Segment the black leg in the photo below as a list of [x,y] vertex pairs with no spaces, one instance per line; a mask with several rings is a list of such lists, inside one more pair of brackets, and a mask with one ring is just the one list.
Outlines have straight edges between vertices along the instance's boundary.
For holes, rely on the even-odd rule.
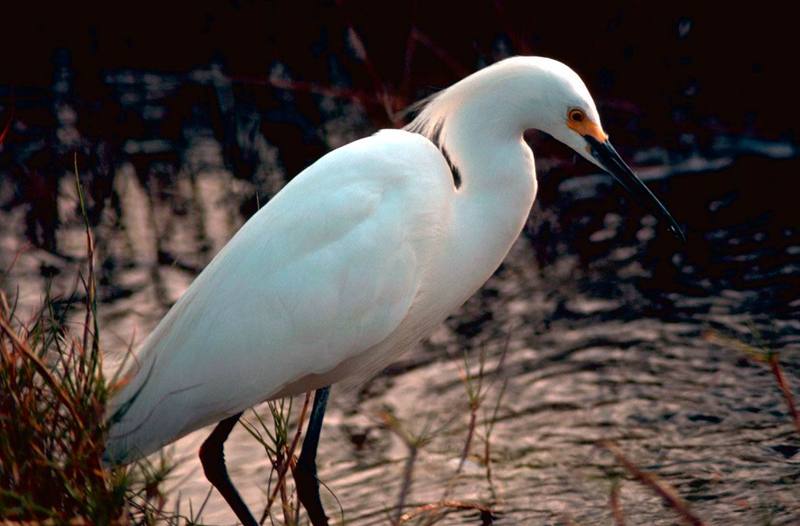
[[225,464],[224,451],[224,442],[239,419],[242,412],[221,421],[201,446],[199,454],[205,475],[209,481],[221,494],[244,526],[258,526],[257,522],[235,488],[228,475]]
[[316,391],[306,434],[298,461],[294,471],[294,477],[299,499],[306,509],[313,526],[328,526],[328,519],[324,511],[320,497],[316,465],[316,455],[326,407],[330,390],[330,385]]

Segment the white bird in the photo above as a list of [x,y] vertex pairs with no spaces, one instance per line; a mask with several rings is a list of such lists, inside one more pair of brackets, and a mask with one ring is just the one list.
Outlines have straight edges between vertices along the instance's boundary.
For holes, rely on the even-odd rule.
[[[112,425],[106,453],[109,462],[126,462],[150,453],[207,424],[221,422],[200,450],[204,469],[244,524],[256,524],[225,474],[222,444],[243,410],[263,401],[319,389],[300,463],[309,469],[311,483],[316,487],[314,458],[328,386],[350,375],[371,376],[434,329],[479,289],[499,266],[526,222],[538,188],[533,155],[522,136],[528,128],[546,132],[619,180],[630,191],[643,198],[677,235],[682,235],[674,219],[625,164],[608,141],[593,100],[578,74],[562,63],[542,57],[514,57],[497,63],[469,76],[425,101],[413,122],[403,130],[384,130],[330,152],[294,178],[244,225],[196,279],[144,342],[136,369],[112,403],[109,418]],[[317,490],[301,496],[315,524],[326,524]]]

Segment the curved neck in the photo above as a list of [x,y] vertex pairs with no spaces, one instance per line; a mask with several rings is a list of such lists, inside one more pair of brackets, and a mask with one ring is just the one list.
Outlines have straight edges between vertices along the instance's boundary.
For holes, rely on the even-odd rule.
[[[459,280],[459,285],[453,284],[453,302],[460,304],[480,288],[499,266],[524,226],[536,195],[537,185],[533,155],[523,138],[522,127],[509,126],[510,119],[506,116],[489,113],[477,103],[460,107],[448,116],[446,135],[440,145],[460,174],[461,184],[455,191],[453,203],[453,230],[445,248],[442,280]],[[453,268],[465,269],[458,276],[446,274]],[[477,118],[480,114],[488,116],[482,121]]]
[[[441,300],[460,304],[479,288],[500,265],[525,224],[536,194],[537,187],[533,154],[523,139],[524,129],[547,124],[546,100],[539,98],[546,90],[540,89],[538,76],[531,77],[530,69],[517,61],[507,62],[501,67],[490,67],[473,74],[429,99],[407,130],[425,135],[441,149],[452,166],[458,170],[461,184],[454,194],[452,226],[438,274],[434,279],[444,283],[452,282],[450,297]],[[458,273],[451,272],[455,268],[460,269]]]
[[451,148],[455,148],[452,157],[460,172],[462,184],[455,194],[453,214],[454,235],[447,249],[446,258],[454,263],[467,261],[471,262],[468,280],[474,284],[471,294],[487,280],[504,259],[526,222],[536,195],[537,187],[533,154],[520,135],[514,139],[486,133],[473,135],[471,141],[453,141]]

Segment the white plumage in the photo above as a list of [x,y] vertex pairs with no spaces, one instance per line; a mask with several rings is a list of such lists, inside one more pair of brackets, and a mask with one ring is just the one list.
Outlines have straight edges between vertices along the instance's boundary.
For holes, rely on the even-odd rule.
[[[600,166],[587,142],[586,133],[601,141],[605,139],[593,101],[579,77],[562,63],[538,57],[517,57],[496,64],[468,77],[429,100],[407,130],[385,130],[327,154],[297,176],[248,221],[196,279],[144,343],[129,383],[114,399],[110,412],[121,418],[112,428],[107,451],[110,461],[126,461],[150,453],[189,432],[239,412],[262,401],[322,387],[352,374],[371,375],[435,328],[483,284],[500,264],[526,221],[537,190],[533,155],[521,136],[526,129],[535,127],[552,135]],[[580,109],[586,122],[573,128],[569,111]],[[451,166],[456,168],[463,184],[456,188]]]

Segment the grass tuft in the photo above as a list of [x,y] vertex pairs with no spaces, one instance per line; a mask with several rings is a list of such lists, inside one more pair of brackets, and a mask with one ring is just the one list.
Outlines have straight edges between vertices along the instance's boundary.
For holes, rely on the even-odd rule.
[[106,406],[114,390],[103,374],[97,319],[94,266],[94,242],[88,224],[76,165],[76,185],[86,227],[87,259],[86,274],[81,276],[84,300],[78,308],[83,310],[83,323],[77,333],[69,328],[66,318],[74,306],[72,301],[63,302],[46,294],[41,309],[28,321],[23,320],[5,294],[0,291],[0,515],[5,521],[101,524],[152,524],[166,517],[164,510],[166,499],[161,487],[171,468],[164,458],[156,464],[145,461],[123,468],[107,469],[102,461],[107,433]]

